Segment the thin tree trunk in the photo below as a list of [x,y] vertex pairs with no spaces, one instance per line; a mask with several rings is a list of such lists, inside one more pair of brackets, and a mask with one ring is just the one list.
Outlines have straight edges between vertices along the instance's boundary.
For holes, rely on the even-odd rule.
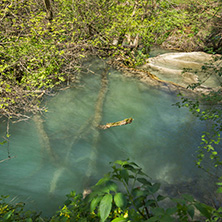
[[50,0],[44,0],[45,7],[47,12],[47,18],[50,22],[53,18],[53,13],[52,9],[51,2]]

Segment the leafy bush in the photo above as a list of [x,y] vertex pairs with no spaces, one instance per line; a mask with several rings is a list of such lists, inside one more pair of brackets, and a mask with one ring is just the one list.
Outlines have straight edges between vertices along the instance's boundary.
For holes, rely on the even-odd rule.
[[[165,41],[169,43],[169,38],[173,35],[180,38],[185,32],[192,37],[197,36],[206,20],[210,22],[215,19],[215,26],[209,41],[214,41],[213,47],[209,42],[207,50],[212,50],[221,44],[219,18],[220,5],[217,1],[209,0],[212,4],[190,0],[185,5],[180,1],[148,1],[144,0],[138,1],[97,0],[93,1],[85,0],[73,0],[38,1],[30,0],[12,1],[4,0],[0,6],[0,16],[1,20],[0,31],[0,92],[1,96],[0,105],[1,116],[20,119],[29,117],[25,114],[45,110],[40,105],[41,97],[53,88],[61,83],[74,79],[81,66],[81,59],[90,54],[96,54],[100,56],[109,56],[112,60],[120,61],[129,66],[136,66],[142,64],[148,57],[149,49],[152,44],[160,44]],[[204,39],[198,37],[197,45],[201,45]],[[186,42],[190,42],[190,38],[186,38]],[[175,42],[183,44],[180,40]]]
[[[91,193],[84,197],[83,194],[76,194],[74,191],[67,195],[67,199],[59,211],[51,218],[43,218],[37,213],[28,211],[24,211],[24,204],[20,203],[13,206],[5,202],[5,197],[0,197],[0,218],[4,221],[32,221],[69,222],[82,221],[86,222],[91,221],[98,221],[127,222],[131,221],[168,222],[178,221],[182,222],[193,221],[200,221],[217,222],[222,219],[222,207],[216,209],[194,199],[191,195],[183,194],[181,198],[169,198],[159,194],[160,184],[151,182],[149,178],[136,163],[133,162],[117,160],[112,165],[112,171],[107,174],[94,185],[91,189]],[[173,207],[165,207],[161,206],[161,202],[166,199],[166,197]]]
[[[112,172],[110,172],[97,182],[97,184],[91,188],[91,193],[83,199],[83,195],[77,195],[73,192],[69,195],[66,203],[62,209],[58,213],[59,216],[55,216],[52,221],[58,221],[62,218],[66,221],[78,221],[77,218],[81,218],[81,221],[110,221],[114,222],[135,221],[148,221],[152,222],[183,221],[185,222],[190,221],[218,221],[219,218],[222,218],[222,208],[217,209],[197,201],[191,196],[187,194],[182,195],[182,198],[169,198],[158,194],[160,184],[150,182],[150,179],[135,162],[117,160],[112,165]],[[174,205],[173,207],[163,208],[160,202],[167,198]]]
[[7,203],[7,200],[8,196],[0,196],[0,221],[15,222],[13,221],[29,222],[36,221],[40,221],[40,214],[35,213],[37,212],[28,211],[24,210],[25,203],[18,203],[15,205],[14,205]]

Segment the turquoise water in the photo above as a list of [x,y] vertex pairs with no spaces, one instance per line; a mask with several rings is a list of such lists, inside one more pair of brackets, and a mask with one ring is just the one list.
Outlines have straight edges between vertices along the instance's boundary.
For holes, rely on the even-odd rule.
[[[195,167],[195,153],[200,142],[200,133],[208,127],[194,117],[185,109],[179,109],[171,104],[178,102],[177,96],[173,94],[155,90],[136,79],[125,77],[115,70],[110,70],[108,77],[108,89],[104,100],[102,112],[100,114],[101,124],[117,121],[131,117],[135,120],[129,125],[111,128],[106,130],[99,130],[93,126],[93,120],[95,116],[95,109],[100,89],[100,75],[105,65],[98,64],[93,70],[95,74],[83,74],[78,84],[45,100],[49,111],[41,117],[35,116],[29,121],[15,124],[10,126],[10,138],[9,147],[11,155],[16,157],[0,164],[0,194],[10,194],[13,203],[24,200],[31,209],[40,210],[46,215],[51,215],[62,205],[66,194],[73,190],[80,192],[89,187],[110,170],[109,162],[119,159],[129,158],[137,163],[155,180],[161,181],[165,187],[181,188],[180,192],[187,191],[199,196],[211,189],[208,177],[202,171]],[[7,158],[7,143],[0,150],[1,159]],[[4,135],[4,122],[1,126],[2,137]],[[183,190],[182,184],[187,187],[192,184],[191,188]]]

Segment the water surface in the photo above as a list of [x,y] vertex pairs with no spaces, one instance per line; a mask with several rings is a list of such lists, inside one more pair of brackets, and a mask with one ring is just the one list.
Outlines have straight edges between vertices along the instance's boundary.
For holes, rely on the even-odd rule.
[[[111,128],[106,130],[99,130],[93,126],[92,121],[95,115],[95,109],[100,89],[100,75],[104,70],[104,64],[98,64],[93,68],[94,74],[83,74],[78,84],[64,91],[59,92],[56,96],[45,99],[49,110],[42,117],[36,116],[29,121],[15,124],[10,126],[10,138],[9,147],[11,155],[16,157],[0,164],[0,194],[10,194],[13,202],[24,201],[31,209],[40,210],[46,215],[51,215],[62,205],[66,194],[73,190],[80,192],[93,184],[106,173],[110,170],[109,162],[119,159],[129,158],[137,163],[155,180],[159,180],[166,186],[175,188],[186,186],[192,185],[191,189],[186,190],[200,196],[212,188],[208,182],[209,178],[200,170],[195,167],[195,153],[200,142],[200,133],[208,127],[204,123],[199,121],[185,109],[180,109],[171,105],[178,101],[177,95],[156,90],[136,79],[124,77],[117,71],[110,69],[108,77],[108,87],[101,114],[101,124],[117,121],[131,117],[135,120],[129,125]],[[0,150],[1,159],[7,158],[7,143]],[[1,135],[4,135],[4,124],[1,124]]]

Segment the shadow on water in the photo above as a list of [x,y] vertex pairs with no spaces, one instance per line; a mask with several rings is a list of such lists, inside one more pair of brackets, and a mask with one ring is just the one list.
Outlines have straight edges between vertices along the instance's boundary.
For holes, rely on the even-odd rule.
[[[183,192],[183,188],[192,184],[192,190],[187,191],[196,194],[193,190],[198,189],[198,197],[213,187],[207,182],[208,178],[202,171],[195,167],[195,153],[200,142],[200,134],[207,126],[193,117],[187,110],[171,106],[178,101],[176,95],[156,90],[135,79],[123,77],[118,71],[106,69],[103,64],[98,63],[92,75],[82,75],[79,85],[62,92],[55,96],[47,99],[48,112],[43,117],[37,116],[28,122],[21,122],[11,126],[10,151],[16,158],[0,164],[0,193],[15,197],[13,201],[25,201],[32,209],[41,210],[47,215],[55,212],[65,199],[65,195],[72,190],[79,192],[93,184],[106,173],[110,170],[109,162],[128,158],[136,162],[155,180],[160,180],[171,194],[173,186],[179,192]],[[135,119],[130,125],[115,127],[105,130],[99,130],[95,125],[122,120],[131,117]],[[102,75],[105,71],[109,82],[102,87]],[[0,150],[1,157],[7,154],[5,145]],[[98,98],[100,94],[104,96],[102,100]]]

